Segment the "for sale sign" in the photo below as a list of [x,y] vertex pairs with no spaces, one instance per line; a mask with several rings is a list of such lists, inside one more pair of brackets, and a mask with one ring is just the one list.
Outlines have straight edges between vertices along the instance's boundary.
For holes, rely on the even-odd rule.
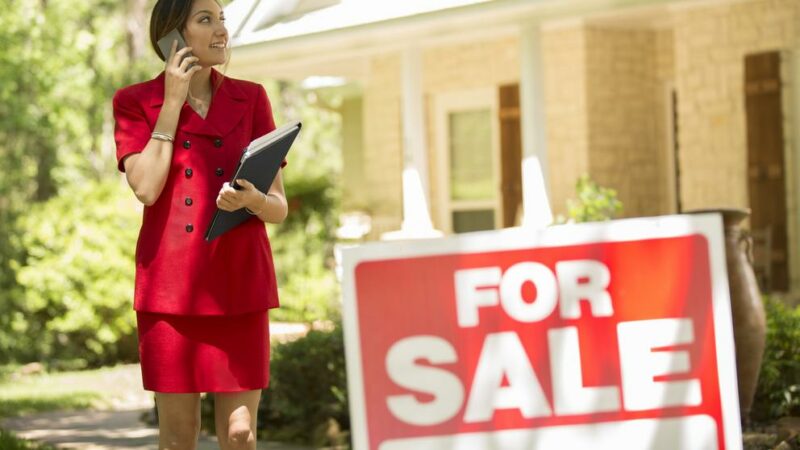
[[518,229],[464,235],[445,239],[371,244],[344,251],[345,330],[353,441],[356,450],[689,449],[740,449],[741,443],[731,320],[721,221],[715,214],[626,220],[607,223],[553,227],[540,232]]

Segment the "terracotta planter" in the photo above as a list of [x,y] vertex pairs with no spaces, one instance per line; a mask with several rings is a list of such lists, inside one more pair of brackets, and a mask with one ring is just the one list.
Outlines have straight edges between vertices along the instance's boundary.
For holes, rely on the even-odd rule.
[[739,224],[751,214],[748,209],[720,209],[694,210],[689,213],[721,213],[723,218],[727,269],[730,289],[732,318],[736,353],[739,399],[742,424],[748,423],[751,408],[756,388],[765,345],[766,327],[765,313],[756,279],[749,259],[751,240],[743,235]]

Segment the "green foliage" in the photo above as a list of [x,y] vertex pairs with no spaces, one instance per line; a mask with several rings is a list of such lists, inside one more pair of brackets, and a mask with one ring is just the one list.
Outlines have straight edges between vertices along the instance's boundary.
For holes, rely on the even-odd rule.
[[578,179],[576,186],[577,201],[572,199],[568,200],[568,215],[571,221],[576,222],[587,222],[611,220],[617,216],[622,212],[622,204],[617,198],[617,194],[614,189],[602,187],[585,175]]
[[48,320],[52,311],[41,311],[32,315],[25,287],[17,283],[20,266],[28,257],[23,241],[22,217],[35,209],[41,217],[55,215],[61,211],[44,212],[37,206],[58,195],[63,190],[87,181],[116,179],[113,151],[110,97],[116,89],[154,71],[158,60],[153,57],[143,59],[146,38],[144,11],[154,2],[121,2],[113,0],[53,0],[33,2],[20,0],[8,0],[0,11],[0,36],[6,49],[0,56],[0,162],[4,170],[0,174],[0,314],[0,362],[36,358],[52,337],[37,334],[47,329],[41,320]]
[[25,233],[15,237],[15,244],[24,258],[11,262],[23,300],[13,312],[11,325],[20,359],[47,361],[55,359],[85,359],[89,365],[105,364],[120,360],[136,360],[135,319],[131,306],[134,273],[133,256],[140,220],[140,210],[126,187],[117,182],[87,182],[64,188],[59,195],[43,203],[36,204],[19,220],[18,228]]
[[319,446],[340,445],[348,442],[349,417],[343,337],[341,326],[337,325],[332,331],[311,331],[304,338],[273,347],[270,387],[264,391],[259,409],[260,429],[267,429],[266,438]]
[[55,450],[55,448],[49,445],[31,442],[17,437],[11,432],[0,430],[0,449],[7,450]]
[[[132,262],[138,218],[128,214],[140,210],[128,188],[110,187],[119,180],[113,154],[111,100],[116,89],[154,76],[162,63],[151,53],[147,39],[147,14],[155,1],[121,2],[114,0],[52,0],[37,2],[9,0],[0,11],[0,35],[7,49],[0,56],[0,185],[0,363],[43,359],[50,367],[74,368],[132,359],[136,353],[131,299],[134,271]],[[337,315],[338,288],[333,271],[332,233],[336,226],[340,164],[340,116],[336,110],[339,99],[319,95],[294,84],[270,81],[267,87],[278,124],[297,118],[305,124],[299,140],[292,152],[283,176],[292,211],[284,224],[269,227],[283,306],[272,314],[273,320],[311,321]],[[129,203],[115,214],[107,214],[109,204]]]
[[767,322],[766,346],[751,415],[752,419],[757,422],[766,422],[785,416],[800,416],[800,306],[790,308],[780,300],[766,295],[764,300]]
[[341,117],[332,105],[341,99],[328,100],[295,84],[267,82],[266,87],[273,107],[276,123],[280,125],[290,120],[302,120],[303,127],[297,141],[287,157],[288,164],[282,172],[289,208],[287,219],[281,225],[270,225],[268,229],[275,261],[282,307],[272,311],[270,316],[273,321],[297,321],[308,322],[338,316],[339,300],[339,289],[334,270],[333,246],[339,211],[341,160]]

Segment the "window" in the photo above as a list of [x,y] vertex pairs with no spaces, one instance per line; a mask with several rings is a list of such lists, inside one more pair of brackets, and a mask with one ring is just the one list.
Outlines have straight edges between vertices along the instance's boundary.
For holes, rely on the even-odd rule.
[[437,130],[439,197],[439,217],[442,228],[449,232],[459,233],[500,228],[499,159],[497,140],[496,99],[491,90],[481,90],[455,93],[440,94],[437,98]]

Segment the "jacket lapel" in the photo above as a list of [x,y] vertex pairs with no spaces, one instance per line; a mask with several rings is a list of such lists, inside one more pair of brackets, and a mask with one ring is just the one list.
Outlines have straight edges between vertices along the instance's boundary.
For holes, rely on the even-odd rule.
[[[179,128],[185,132],[213,137],[224,137],[236,127],[247,110],[247,95],[228,78],[224,78],[218,90],[213,94],[211,104],[205,119],[201,118],[187,103],[184,104],[179,121]],[[165,74],[163,72],[153,80],[152,94],[149,100],[149,109],[148,113],[151,123],[155,124],[163,104],[164,94],[164,82]],[[214,87],[222,75],[212,68],[211,73],[211,83]]]

